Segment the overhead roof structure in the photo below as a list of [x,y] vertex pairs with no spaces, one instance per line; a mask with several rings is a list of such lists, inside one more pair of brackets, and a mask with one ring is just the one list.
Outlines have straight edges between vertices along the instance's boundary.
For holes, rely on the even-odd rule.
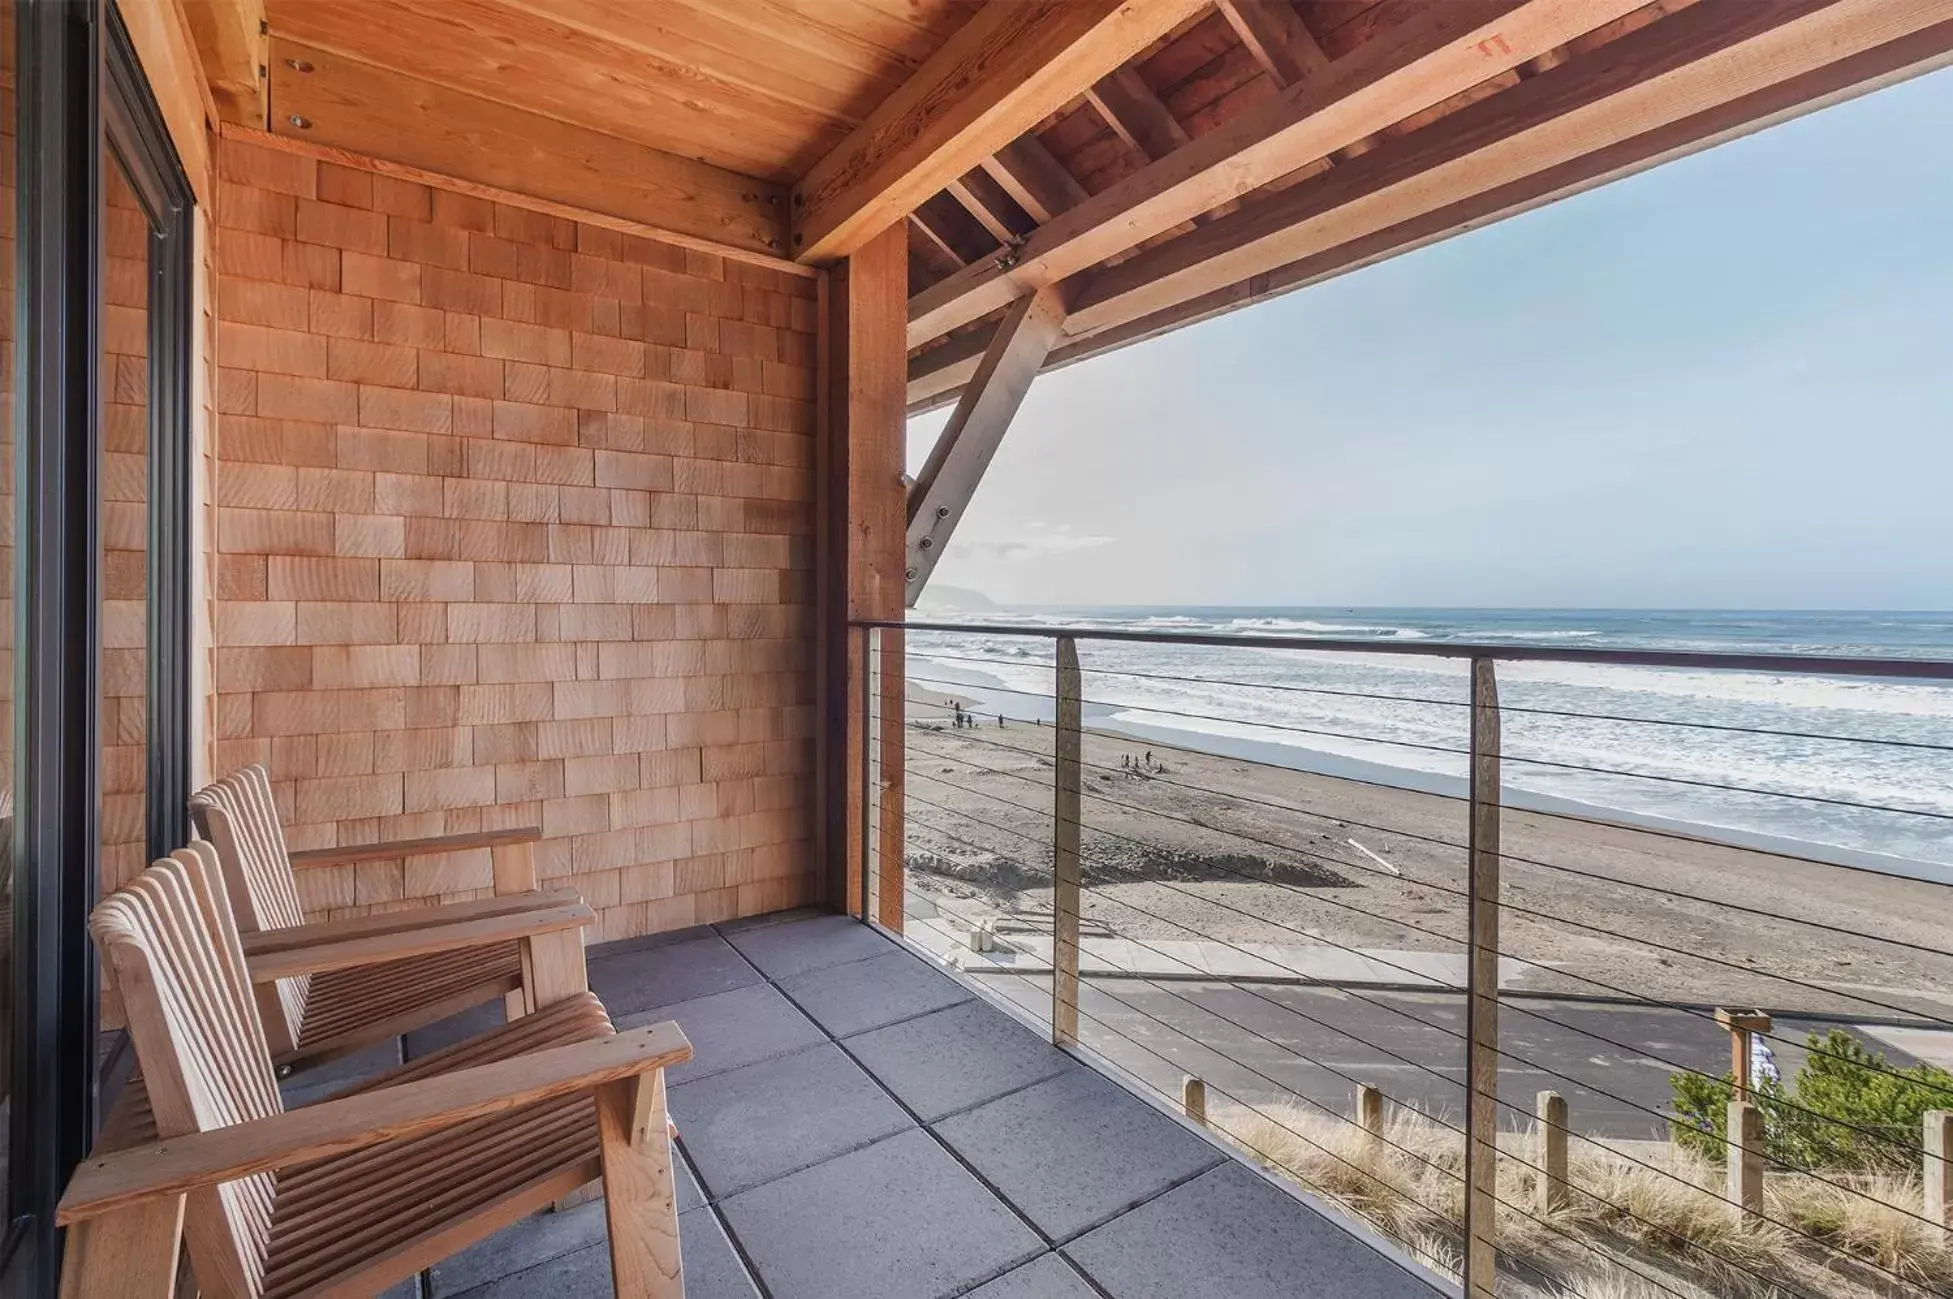
[[[532,193],[678,235],[814,267],[837,262],[897,222],[906,228],[909,285],[907,406],[911,414],[961,403],[910,499],[909,567],[923,580],[1034,375],[1316,282],[1943,63],[1953,56],[1953,0],[844,0],[669,0],[653,7],[567,0],[208,0],[192,7],[200,49],[226,116],[283,134]],[[260,11],[270,48],[256,50],[250,33]],[[254,59],[269,64],[268,84],[250,77]]]

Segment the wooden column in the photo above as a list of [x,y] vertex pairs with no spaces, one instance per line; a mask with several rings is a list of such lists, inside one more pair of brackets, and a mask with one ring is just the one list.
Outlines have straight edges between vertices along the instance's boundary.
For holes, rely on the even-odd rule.
[[1360,1127],[1373,1139],[1381,1138],[1383,1130],[1383,1095],[1380,1089],[1370,1084],[1358,1084],[1356,1096],[1357,1121]]
[[1467,1147],[1465,1292],[1467,1299],[1493,1299],[1496,1272],[1498,1017],[1500,858],[1500,723],[1494,663],[1489,659],[1473,659],[1469,795],[1469,880],[1467,958]]
[[1063,1046],[1077,1040],[1081,869],[1080,856],[1082,713],[1080,674],[1075,640],[1062,636],[1057,642],[1056,697],[1054,736],[1053,904],[1054,920],[1052,1036],[1054,1044]]
[[[866,837],[875,833],[881,872],[875,892],[880,922],[899,929],[902,915],[902,849],[903,657],[900,633],[885,633],[880,678],[872,683],[882,720],[872,733],[862,704],[869,687],[866,636],[849,630],[850,620],[902,618],[904,612],[907,257],[906,227],[899,221],[824,274],[818,299],[819,361],[816,528],[816,844],[822,899],[835,909],[861,914]],[[865,797],[867,743],[879,744],[880,786],[873,801]],[[879,809],[878,825],[868,821],[871,806]]]

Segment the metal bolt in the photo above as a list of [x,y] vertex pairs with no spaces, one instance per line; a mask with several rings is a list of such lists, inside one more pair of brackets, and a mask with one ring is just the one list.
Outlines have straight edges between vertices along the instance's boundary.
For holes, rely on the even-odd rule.
[[314,66],[311,62],[300,59],[285,59],[285,65],[293,70],[302,74],[309,74],[314,70]]
[[936,517],[940,519],[948,518],[950,512],[949,506],[944,505],[939,505],[936,510]]
[[920,549],[926,551],[932,549],[933,545],[933,538],[927,537],[923,537],[918,544]]
[[918,575],[918,569],[911,567],[906,569],[905,575],[907,581],[914,581]]
[[293,114],[288,116],[288,122],[294,127],[302,130],[309,129],[312,124],[310,119],[298,114]]
[[796,233],[794,237],[794,241],[797,246],[804,244],[804,234],[800,233]]

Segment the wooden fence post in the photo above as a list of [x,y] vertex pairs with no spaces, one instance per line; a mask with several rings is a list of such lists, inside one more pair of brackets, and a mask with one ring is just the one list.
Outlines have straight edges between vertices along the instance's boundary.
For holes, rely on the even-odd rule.
[[1464,1290],[1467,1299],[1493,1299],[1495,1290],[1497,1193],[1499,948],[1500,936],[1500,719],[1494,662],[1483,657],[1472,659],[1468,858],[1469,862],[1467,958],[1467,1078]]
[[1760,1011],[1741,1011],[1719,1007],[1714,1013],[1716,1021],[1729,1032],[1731,1039],[1731,1075],[1733,1080],[1735,1100],[1750,1100],[1753,1086],[1753,1034],[1768,1034],[1773,1028],[1772,1017]]
[[1358,1084],[1356,1096],[1357,1118],[1359,1124],[1372,1139],[1381,1139],[1383,1128],[1383,1095],[1380,1089],[1370,1084]]
[[1183,1112],[1188,1119],[1205,1127],[1207,1122],[1206,1087],[1204,1080],[1192,1075],[1184,1075],[1182,1085],[1182,1096]]
[[1075,640],[1068,636],[1057,639],[1054,744],[1054,820],[1053,825],[1054,919],[1052,1041],[1061,1047],[1077,1041],[1081,871],[1080,854],[1082,715],[1080,673]]
[[1727,1113],[1728,1155],[1726,1197],[1745,1214],[1759,1214],[1763,1207],[1764,1161],[1765,1131],[1762,1110],[1753,1103],[1746,1101],[1730,1101]]
[[1935,1110],[1925,1113],[1923,1139],[1924,1154],[1923,1163],[1924,1215],[1944,1227],[1953,1228],[1953,1111]]
[[1552,1090],[1537,1092],[1536,1104],[1538,1147],[1536,1157],[1539,1168],[1537,1206],[1541,1213],[1550,1214],[1565,1208],[1569,1201],[1568,1162],[1568,1111],[1566,1099]]

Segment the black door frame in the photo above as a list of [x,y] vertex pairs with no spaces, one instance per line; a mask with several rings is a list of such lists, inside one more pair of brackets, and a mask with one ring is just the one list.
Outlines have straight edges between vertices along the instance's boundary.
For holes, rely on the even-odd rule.
[[73,1167],[87,1154],[98,1120],[98,967],[86,930],[97,887],[100,809],[100,526],[102,242],[105,150],[113,149],[151,216],[148,835],[152,855],[180,845],[187,832],[189,669],[192,195],[120,18],[100,0],[16,0],[17,56],[16,492],[14,814],[14,1062],[6,1232],[0,1243],[0,1294],[51,1297],[59,1281],[59,1239],[51,1214]]

